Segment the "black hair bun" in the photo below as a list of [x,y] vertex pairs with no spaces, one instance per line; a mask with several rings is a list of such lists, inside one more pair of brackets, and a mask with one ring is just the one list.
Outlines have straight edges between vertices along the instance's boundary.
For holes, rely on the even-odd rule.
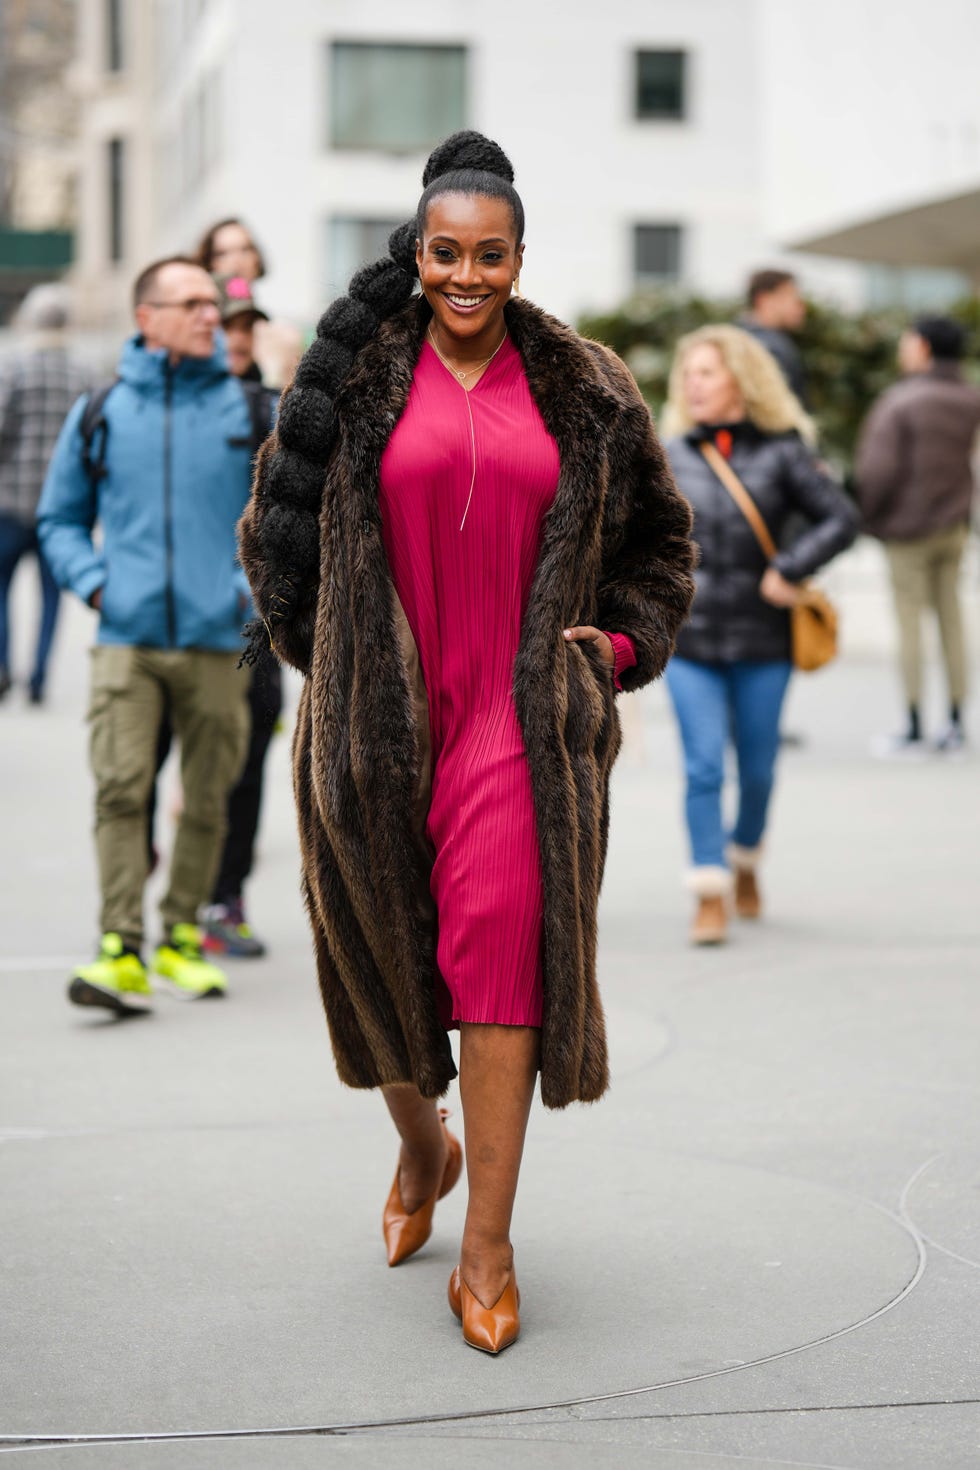
[[472,130],[464,130],[454,134],[437,146],[428,159],[422,178],[424,188],[446,173],[464,170],[473,170],[485,172],[501,177],[512,184],[514,180],[514,170],[507,155],[499,145],[479,132]]
[[319,566],[319,523],[316,515],[293,504],[270,501],[261,522],[259,534],[264,553],[275,569],[288,566],[290,578],[302,579],[315,576]]
[[388,247],[391,257],[403,271],[412,277],[417,276],[416,251],[417,225],[415,218],[399,226],[390,234]]
[[[412,237],[409,245],[411,256],[409,265],[404,268],[395,263],[394,259],[384,258],[366,266],[357,272],[350,282],[349,291],[350,296],[364,303],[372,309],[379,318],[387,318],[409,303],[413,290],[413,278],[417,271],[415,263],[415,225],[413,220],[411,227]],[[409,228],[403,225],[399,230]]]
[[322,315],[317,325],[316,332],[318,337],[336,337],[341,339],[353,350],[359,350],[376,332],[379,325],[378,317],[368,304],[346,295],[335,300]]

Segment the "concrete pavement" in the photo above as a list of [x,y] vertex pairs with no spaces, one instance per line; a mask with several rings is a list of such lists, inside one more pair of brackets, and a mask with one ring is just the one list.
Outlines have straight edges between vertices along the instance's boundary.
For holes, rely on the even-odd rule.
[[0,707],[2,1075],[0,1079],[0,1450],[45,1467],[433,1467],[834,1466],[857,1470],[965,1469],[980,1464],[980,1238],[978,788],[979,761],[882,767],[866,757],[868,737],[892,723],[896,706],[891,668],[853,661],[796,683],[786,724],[809,738],[784,756],[765,883],[769,917],[715,952],[688,949],[676,748],[662,690],[637,701],[642,742],[619,765],[601,927],[601,976],[609,1017],[614,1087],[600,1107],[534,1113],[515,1229],[525,1333],[498,1361],[464,1350],[444,1296],[463,1217],[462,1187],[440,1204],[432,1242],[396,1273],[385,1267],[378,1224],[396,1153],[380,1101],[342,1089],[334,1078],[298,895],[286,742],[277,742],[251,910],[271,957],[234,965],[229,1000],[191,1006],[162,995],[153,1017],[117,1024],[67,1006],[65,972],[94,942],[95,895],[83,719],[87,614],[69,609],[49,708]]

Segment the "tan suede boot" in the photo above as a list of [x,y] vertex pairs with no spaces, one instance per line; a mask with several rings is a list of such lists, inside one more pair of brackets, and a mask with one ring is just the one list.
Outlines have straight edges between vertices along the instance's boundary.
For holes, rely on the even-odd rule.
[[690,930],[690,942],[697,946],[719,945],[725,941],[727,933],[727,914],[724,898],[718,895],[700,897]]
[[761,918],[762,908],[761,898],[757,878],[757,870],[761,849],[746,849],[733,844],[728,848],[728,856],[734,870],[735,886],[735,913],[741,919],[755,920]]
[[735,877],[735,910],[739,918],[753,920],[761,917],[761,899],[755,873],[747,869],[737,869]]
[[723,866],[700,866],[689,870],[686,887],[697,897],[698,904],[689,933],[690,942],[696,946],[718,945],[726,941],[728,912],[732,891],[732,874]]

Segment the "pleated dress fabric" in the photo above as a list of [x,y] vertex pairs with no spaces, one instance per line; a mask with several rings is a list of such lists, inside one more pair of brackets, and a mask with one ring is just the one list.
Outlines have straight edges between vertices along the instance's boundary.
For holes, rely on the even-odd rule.
[[447,1028],[462,1022],[540,1026],[542,1013],[542,879],[529,772],[513,699],[513,666],[541,542],[543,519],[554,500],[560,468],[558,451],[530,393],[519,354],[509,338],[469,393],[425,341],[407,405],[382,458],[380,492],[383,535],[393,581],[417,644],[429,702],[432,751],[432,795],[427,831],[435,854],[430,887],[438,913],[437,978],[439,1014]]

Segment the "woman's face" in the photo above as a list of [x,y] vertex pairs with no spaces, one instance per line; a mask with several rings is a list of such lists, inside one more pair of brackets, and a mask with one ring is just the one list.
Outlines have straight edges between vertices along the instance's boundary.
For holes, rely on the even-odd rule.
[[250,282],[255,281],[259,273],[259,252],[244,227],[236,222],[221,227],[213,236],[210,272],[220,275],[240,275]]
[[734,423],[745,417],[744,402],[735,379],[728,369],[718,348],[711,343],[700,343],[689,349],[683,364],[683,388],[690,417],[696,423],[707,424]]
[[506,201],[479,196],[450,194],[434,199],[429,205],[422,240],[417,242],[416,256],[422,288],[434,312],[435,321],[445,335],[471,342],[483,337],[490,343],[501,336],[503,310],[520,267],[524,247],[515,240],[513,212]]

